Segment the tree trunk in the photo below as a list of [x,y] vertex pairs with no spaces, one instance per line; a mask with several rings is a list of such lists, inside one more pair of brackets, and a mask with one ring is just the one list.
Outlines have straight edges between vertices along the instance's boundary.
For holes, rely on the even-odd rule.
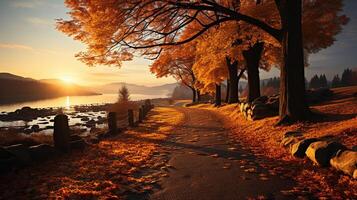
[[221,104],[221,84],[216,84],[215,100],[215,106],[220,106]]
[[249,49],[245,51],[243,51],[243,55],[245,59],[247,64],[248,82],[248,101],[251,102],[255,99],[259,97],[260,97],[260,86],[259,69],[259,65],[262,53],[264,47],[264,43],[263,42],[259,42],[254,44],[254,46]]
[[197,100],[196,98],[197,102],[201,102],[201,97],[200,90],[198,89],[196,90],[197,96]]
[[[242,69],[237,77],[237,84],[238,94],[239,92],[239,82],[245,71],[245,69]],[[238,102],[240,102],[239,98],[239,94],[238,97]]]
[[227,84],[226,93],[226,97],[225,102],[228,103],[229,101],[229,97],[230,93],[229,95],[230,91],[230,81],[231,80],[227,79]]
[[191,87],[190,88],[192,92],[192,103],[195,103],[196,101],[196,92],[195,88]]
[[230,104],[239,102],[238,101],[238,79],[237,75],[238,71],[238,61],[236,60],[232,63],[231,64],[231,59],[228,57],[226,57],[226,64],[228,68],[230,84],[229,87],[230,87],[229,92],[229,98],[228,103]]
[[280,123],[284,123],[294,121],[303,120],[307,118],[310,112],[305,99],[305,89],[304,66],[304,60],[301,17],[302,13],[302,0],[286,0],[280,9],[284,9],[281,10],[283,29],[284,30],[282,43],[284,59],[284,64],[281,68],[280,83],[280,105],[279,107]]

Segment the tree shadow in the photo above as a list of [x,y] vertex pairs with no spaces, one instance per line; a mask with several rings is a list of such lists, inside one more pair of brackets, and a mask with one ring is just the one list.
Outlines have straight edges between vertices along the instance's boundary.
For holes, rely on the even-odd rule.
[[357,117],[357,114],[353,113],[354,114],[346,114],[328,113],[324,113],[317,110],[313,109],[310,118],[309,122],[317,123],[328,122],[335,122],[347,120],[352,119]]

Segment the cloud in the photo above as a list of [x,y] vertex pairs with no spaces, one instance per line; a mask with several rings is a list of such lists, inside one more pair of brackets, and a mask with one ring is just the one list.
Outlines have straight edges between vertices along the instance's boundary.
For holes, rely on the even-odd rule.
[[0,43],[0,49],[5,49],[22,50],[29,51],[29,52],[37,54],[52,55],[56,55],[59,53],[57,52],[52,50],[46,49],[36,49],[30,46],[19,44],[18,44]]
[[45,19],[34,17],[28,17],[30,18],[26,18],[25,20],[30,23],[32,24],[39,25],[53,25],[54,23],[47,19]]
[[0,43],[0,48],[9,49],[15,49],[26,50],[33,51],[34,49],[32,47],[24,45],[18,44],[12,44]]
[[40,0],[27,0],[25,1],[14,1],[10,4],[14,7],[17,8],[34,8],[44,3]]

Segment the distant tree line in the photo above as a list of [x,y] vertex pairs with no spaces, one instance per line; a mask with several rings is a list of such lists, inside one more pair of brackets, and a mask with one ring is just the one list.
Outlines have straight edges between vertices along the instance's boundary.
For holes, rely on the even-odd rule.
[[354,70],[348,68],[344,70],[341,77],[337,74],[334,76],[331,82],[331,84],[329,84],[326,78],[325,74],[321,74],[320,76],[316,75],[312,77],[309,84],[309,88],[314,89],[319,88],[323,88],[332,87],[330,88],[343,87],[357,85],[357,71],[352,71]]
[[325,74],[321,74],[320,76],[316,75],[313,76],[310,81],[309,86],[310,89],[319,88],[327,88],[328,86],[327,78],[326,78]]
[[357,85],[357,71],[352,71],[351,69],[347,68],[347,70],[346,68],[342,74],[341,80],[338,74],[333,77],[331,85],[332,88],[339,87],[343,87],[348,86]]
[[[317,75],[316,73],[308,82],[305,78],[307,89],[328,88],[344,87],[349,86],[357,85],[357,71],[348,68],[343,71],[341,78],[340,78],[339,74],[336,74],[331,81],[327,80],[326,75],[324,74]],[[280,82],[280,78],[278,77],[274,77],[263,81],[261,81],[261,90],[263,95],[271,95],[278,94],[279,92]],[[247,88],[245,88],[243,94],[246,95],[247,93]]]

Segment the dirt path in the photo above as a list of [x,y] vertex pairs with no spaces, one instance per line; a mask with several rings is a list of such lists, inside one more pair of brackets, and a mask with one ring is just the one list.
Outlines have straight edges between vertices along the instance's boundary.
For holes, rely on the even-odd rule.
[[256,157],[243,145],[230,138],[230,132],[224,128],[218,117],[211,111],[202,109],[173,107],[158,107],[151,111],[149,117],[139,126],[112,137],[103,140],[98,144],[92,144],[82,150],[59,156],[42,163],[35,163],[28,167],[5,174],[0,174],[0,199],[142,199],[193,199],[197,200],[220,199],[245,199],[249,197],[253,198],[280,199],[293,199],[297,196],[287,196],[295,184],[288,178],[284,178],[283,174],[276,175],[267,169],[263,168],[267,161]]
[[267,198],[270,199],[288,199],[292,197],[284,195],[281,191],[288,190],[295,184],[287,179],[282,179],[281,176],[271,176],[266,169],[259,166],[265,161],[257,158],[240,144],[229,138],[229,130],[224,129],[218,118],[210,111],[202,109],[188,108],[174,108],[183,113],[185,117],[183,123],[174,129],[169,140],[160,144],[170,148],[171,157],[169,161],[169,168],[163,170],[167,170],[168,176],[162,178],[160,182],[161,188],[154,192],[149,198],[154,199],[225,199]]

